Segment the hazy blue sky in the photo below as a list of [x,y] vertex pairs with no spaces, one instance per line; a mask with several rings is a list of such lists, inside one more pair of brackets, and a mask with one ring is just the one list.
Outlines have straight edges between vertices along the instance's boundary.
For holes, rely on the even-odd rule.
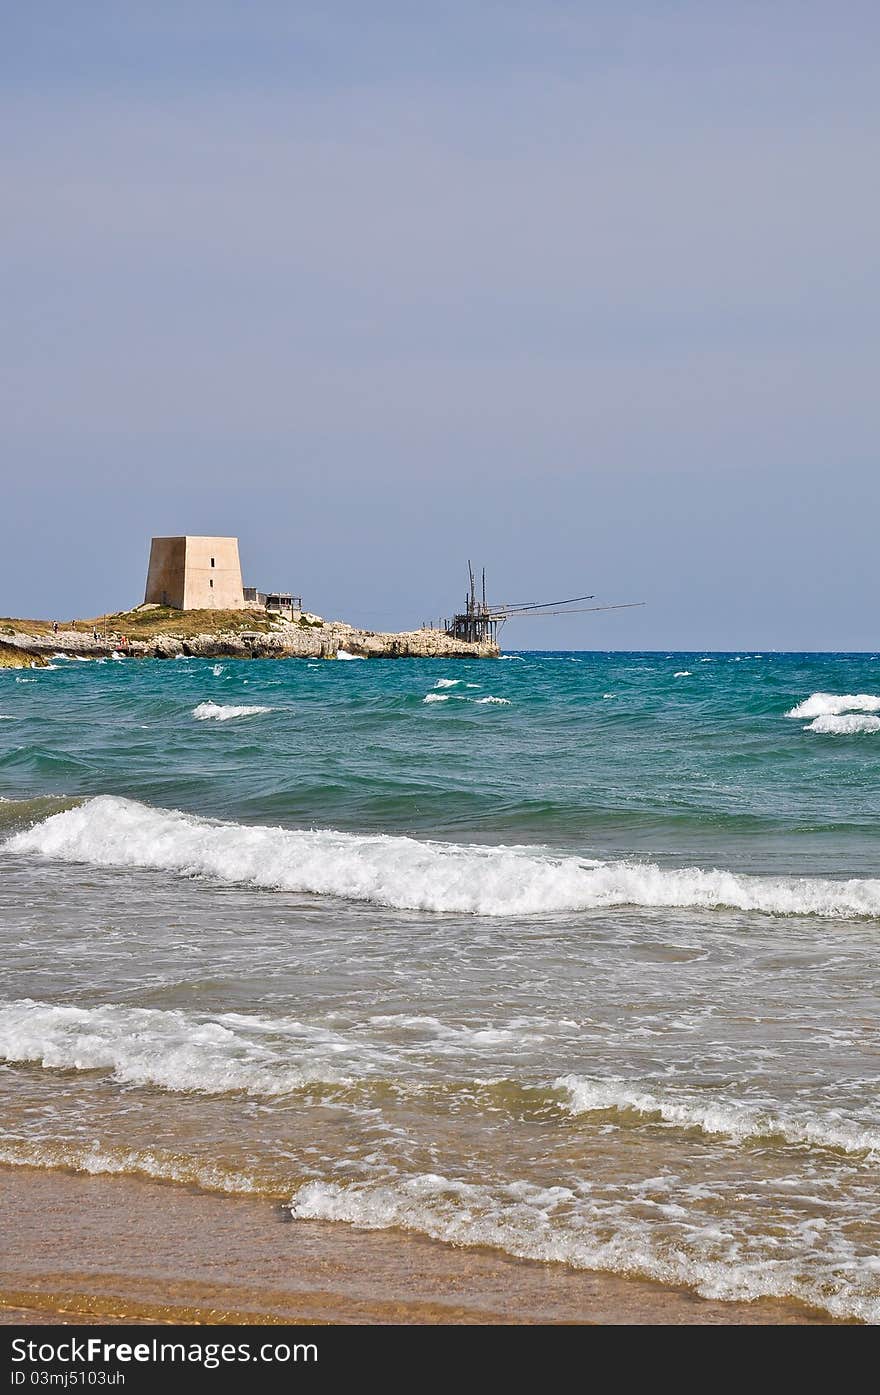
[[141,601],[151,533],[238,533],[247,582],[300,590],[310,608],[377,627],[401,627],[451,609],[463,590],[467,555],[487,565],[493,594],[503,600],[594,592],[609,600],[648,599],[647,609],[509,627],[510,647],[878,648],[878,428],[880,7],[855,0],[668,0],[565,3],[561,0],[370,0],[105,0],[2,0],[0,54],[3,488],[0,498],[0,614],[84,615]]

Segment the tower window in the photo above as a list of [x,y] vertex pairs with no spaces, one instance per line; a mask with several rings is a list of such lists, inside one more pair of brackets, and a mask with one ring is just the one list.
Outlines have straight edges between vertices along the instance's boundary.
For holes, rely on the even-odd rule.
[[214,568],[215,566],[215,558],[211,556],[210,563],[211,567]]
[[210,579],[209,584],[210,588],[213,589],[214,584],[213,579]]

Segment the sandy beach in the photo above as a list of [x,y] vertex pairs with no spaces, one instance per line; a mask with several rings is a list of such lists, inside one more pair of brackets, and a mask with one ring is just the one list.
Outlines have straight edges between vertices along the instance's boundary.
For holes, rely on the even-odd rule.
[[829,1316],[796,1304],[763,1300],[748,1304],[716,1302],[647,1282],[512,1259],[492,1250],[455,1248],[400,1232],[371,1232],[315,1221],[284,1222],[281,1211],[264,1200],[228,1197],[132,1178],[105,1178],[23,1168],[0,1169],[0,1226],[4,1239],[0,1270],[0,1323],[83,1323],[90,1322],[221,1323],[520,1324],[527,1323],[650,1324],[825,1324]]

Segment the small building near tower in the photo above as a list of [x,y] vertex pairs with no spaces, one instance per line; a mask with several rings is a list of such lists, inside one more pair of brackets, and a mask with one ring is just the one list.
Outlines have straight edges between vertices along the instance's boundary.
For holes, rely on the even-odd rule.
[[183,610],[237,610],[246,609],[237,537],[180,536],[152,538],[144,604],[153,604]]

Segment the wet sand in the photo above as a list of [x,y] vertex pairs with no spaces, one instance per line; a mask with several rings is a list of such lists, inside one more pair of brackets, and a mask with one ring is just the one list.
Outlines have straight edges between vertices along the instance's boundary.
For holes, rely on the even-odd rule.
[[0,1168],[0,1323],[76,1323],[89,1322],[216,1323],[505,1324],[546,1323],[726,1324],[829,1323],[828,1316],[794,1303],[761,1300],[751,1304],[717,1302],[645,1281],[572,1270],[560,1265],[518,1261],[489,1249],[460,1249],[398,1231],[370,1232],[327,1222],[285,1221],[279,1209],[266,1200],[223,1196],[132,1177],[97,1177],[25,1168]]

